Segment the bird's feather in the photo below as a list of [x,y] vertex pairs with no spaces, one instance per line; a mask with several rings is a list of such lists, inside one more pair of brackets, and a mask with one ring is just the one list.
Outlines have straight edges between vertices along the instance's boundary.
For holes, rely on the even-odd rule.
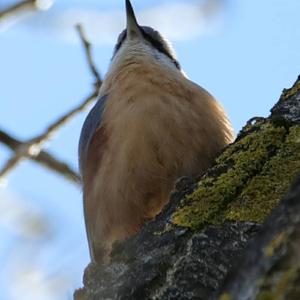
[[94,196],[90,196],[88,202],[86,194],[92,194],[93,184],[95,176],[100,164],[107,139],[105,129],[102,123],[104,110],[108,95],[106,95],[99,98],[95,105],[88,115],[84,123],[81,133],[79,143],[79,165],[83,184],[84,204],[85,223],[87,231],[86,230],[91,255],[93,258],[95,254],[93,250],[95,247],[93,243],[92,232],[93,223],[91,221],[96,219],[94,215],[97,210],[97,200]]
[[79,165],[81,173],[82,173],[82,167],[86,160],[88,149],[94,134],[99,127],[101,123],[103,113],[106,101],[107,101],[108,95],[103,95],[105,96],[100,97],[93,108],[89,113],[83,125],[79,141],[79,146],[78,150],[79,154]]

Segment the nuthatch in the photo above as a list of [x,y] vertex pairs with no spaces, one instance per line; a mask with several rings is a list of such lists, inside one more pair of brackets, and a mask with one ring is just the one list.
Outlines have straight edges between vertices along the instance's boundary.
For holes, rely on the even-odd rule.
[[79,161],[83,184],[84,214],[91,258],[93,262],[102,262],[108,259],[112,243],[117,240],[122,240],[136,233],[146,221],[155,217],[167,202],[175,180],[181,176],[194,176],[206,170],[223,147],[232,141],[233,135],[232,128],[223,109],[213,97],[206,90],[187,79],[168,42],[156,31],[149,27],[139,26],[130,2],[126,0],[127,28],[120,34],[110,66],[99,92],[99,99],[87,117],[82,129],[79,145]]

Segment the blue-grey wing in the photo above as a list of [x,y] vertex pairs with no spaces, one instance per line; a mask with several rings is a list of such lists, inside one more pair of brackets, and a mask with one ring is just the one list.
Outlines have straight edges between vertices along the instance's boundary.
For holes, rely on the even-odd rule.
[[82,172],[83,166],[83,165],[86,161],[89,146],[92,139],[96,131],[99,127],[100,126],[105,105],[108,95],[104,95],[99,99],[98,100],[86,118],[82,128],[80,137],[79,142],[78,152],[79,154],[79,164],[80,172]]

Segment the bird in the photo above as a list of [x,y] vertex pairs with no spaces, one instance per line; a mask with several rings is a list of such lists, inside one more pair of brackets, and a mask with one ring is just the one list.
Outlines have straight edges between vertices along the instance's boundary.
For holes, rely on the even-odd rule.
[[230,122],[223,108],[211,94],[188,78],[182,68],[170,43],[157,31],[150,27],[139,25],[130,1],[125,0],[127,25],[125,29],[119,36],[109,67],[99,91],[98,100],[87,116],[81,131],[79,143],[79,166],[82,179],[85,223],[91,261],[100,264],[109,262],[112,246],[115,241],[121,241],[136,234],[144,224],[159,214],[168,201],[176,179],[183,176],[194,177],[207,170],[221,150],[233,140],[234,133]]

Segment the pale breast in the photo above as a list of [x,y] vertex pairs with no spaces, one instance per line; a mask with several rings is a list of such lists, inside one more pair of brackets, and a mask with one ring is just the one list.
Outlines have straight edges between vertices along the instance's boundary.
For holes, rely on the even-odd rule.
[[123,165],[129,165],[120,169],[125,170],[129,168],[141,168],[150,174],[162,177],[166,176],[193,175],[207,167],[220,149],[228,143],[225,138],[225,123],[227,119],[224,112],[211,95],[204,90],[191,83],[183,76],[173,77],[165,74],[155,77],[146,75],[154,72],[147,73],[143,68],[133,71],[134,78],[130,78],[130,74],[119,78],[120,84],[114,83],[119,88],[110,90],[110,98],[107,104],[104,118],[107,122],[108,129],[111,134],[110,146],[114,155],[114,160]]

